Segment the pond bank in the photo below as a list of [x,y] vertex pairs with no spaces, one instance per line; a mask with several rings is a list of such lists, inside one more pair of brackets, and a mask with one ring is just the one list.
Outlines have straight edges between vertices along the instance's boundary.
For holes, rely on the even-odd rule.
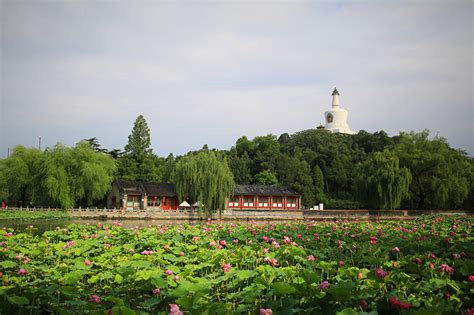
[[270,210],[225,210],[220,213],[214,211],[211,216],[201,215],[196,211],[192,210],[164,211],[130,210],[108,209],[73,209],[69,211],[70,217],[89,218],[118,219],[147,219],[170,220],[200,220],[208,218],[227,221],[229,220],[313,220],[352,219],[358,220],[383,219],[409,219],[423,214],[428,215],[440,214],[451,215],[474,215],[474,210],[316,210],[294,211]]

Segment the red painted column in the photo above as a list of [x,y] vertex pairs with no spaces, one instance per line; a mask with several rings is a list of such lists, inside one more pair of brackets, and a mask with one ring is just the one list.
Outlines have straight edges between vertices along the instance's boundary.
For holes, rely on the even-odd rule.
[[270,211],[272,208],[272,202],[273,202],[272,198],[273,200],[272,196],[269,196],[268,198]]

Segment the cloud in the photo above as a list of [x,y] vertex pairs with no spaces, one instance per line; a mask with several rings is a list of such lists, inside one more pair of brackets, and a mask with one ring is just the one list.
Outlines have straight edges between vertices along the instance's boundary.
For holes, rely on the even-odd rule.
[[342,103],[349,112],[349,123],[352,129],[374,131],[384,129],[393,135],[402,130],[420,130],[428,128],[448,138],[451,144],[474,153],[472,74],[472,3],[468,1],[395,3],[380,2],[216,3],[134,3],[104,2],[92,5],[87,2],[49,3],[1,2],[1,115],[0,156],[6,156],[6,148],[21,143],[28,145],[41,133],[47,146],[59,141],[72,145],[82,138],[95,136],[108,148],[123,148],[136,116],[145,115],[152,132],[152,142],[156,152],[164,156],[171,152],[181,154],[207,143],[212,147],[229,148],[240,135],[256,136],[271,133],[278,134],[313,128],[323,121],[323,114],[330,106],[330,93],[335,85],[340,90]]

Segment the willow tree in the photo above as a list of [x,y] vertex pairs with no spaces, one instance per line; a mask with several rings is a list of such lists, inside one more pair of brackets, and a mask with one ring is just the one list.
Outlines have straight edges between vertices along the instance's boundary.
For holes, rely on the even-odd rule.
[[179,159],[176,164],[172,177],[173,181],[176,185],[177,190],[180,200],[188,197],[200,203],[200,213],[202,213],[202,208],[206,208],[206,214],[210,214],[211,210],[220,210],[225,208],[225,199],[233,193],[234,185],[234,181],[232,173],[225,158],[216,152],[205,150],[194,154],[190,154]]
[[116,168],[115,161],[106,153],[95,152],[86,142],[80,142],[73,149],[60,144],[55,145],[52,149],[48,149],[44,152],[44,156],[41,173],[43,186],[47,195],[53,204],[61,207],[65,209],[71,208],[78,204],[87,206],[92,205],[94,201],[103,198],[109,189],[114,177]]
[[42,158],[40,150],[33,148],[26,148],[20,145],[15,147],[12,154],[7,158],[0,161],[0,199],[5,199],[10,205],[23,206],[27,206],[35,203],[37,196],[41,194],[39,190],[38,180],[39,168]]
[[382,152],[376,152],[370,155],[368,159],[359,165],[356,172],[357,174],[355,182],[358,197],[362,202],[366,202],[370,208],[389,209],[399,208],[403,198],[408,197],[409,193],[409,188],[412,178],[409,170],[404,167],[400,167],[398,157],[391,151],[385,150]]

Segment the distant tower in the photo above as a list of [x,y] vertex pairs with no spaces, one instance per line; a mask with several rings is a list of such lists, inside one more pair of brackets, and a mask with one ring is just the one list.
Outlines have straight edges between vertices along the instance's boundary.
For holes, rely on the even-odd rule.
[[340,106],[339,93],[336,88],[335,88],[332,94],[332,110],[328,111],[324,113],[326,124],[324,128],[334,133],[356,134],[351,130],[347,123],[347,118],[348,114],[347,110],[341,108]]

